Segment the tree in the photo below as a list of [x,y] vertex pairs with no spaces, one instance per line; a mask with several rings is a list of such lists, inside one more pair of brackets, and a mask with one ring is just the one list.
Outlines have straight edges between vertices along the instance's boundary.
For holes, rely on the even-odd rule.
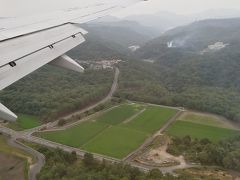
[[85,153],[84,155],[83,162],[85,166],[89,168],[93,168],[95,163],[95,161],[93,155],[94,154],[89,153]]
[[151,179],[155,179],[163,176],[162,172],[158,169],[152,169],[149,173],[148,177]]

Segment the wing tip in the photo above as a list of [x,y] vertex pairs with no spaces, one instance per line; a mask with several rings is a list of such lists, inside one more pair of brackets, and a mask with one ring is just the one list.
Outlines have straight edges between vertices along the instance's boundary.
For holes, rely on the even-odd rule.
[[16,115],[6,107],[2,104],[0,102],[0,119],[2,120],[13,121],[13,122],[17,120],[17,115]]

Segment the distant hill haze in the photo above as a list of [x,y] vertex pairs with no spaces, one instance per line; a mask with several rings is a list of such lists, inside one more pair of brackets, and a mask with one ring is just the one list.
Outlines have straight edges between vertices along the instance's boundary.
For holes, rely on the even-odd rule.
[[195,21],[203,20],[208,19],[216,19],[233,18],[240,17],[240,10],[234,9],[210,9],[212,10],[207,10],[199,13],[186,15],[179,15],[174,13],[161,11],[153,14],[146,14],[129,16],[124,19],[137,22],[142,25],[154,28],[155,29],[159,31],[157,32],[165,32],[165,31],[173,28],[191,23]]
[[143,58],[151,58],[158,59],[165,53],[172,51],[182,50],[194,53],[200,53],[201,51],[218,42],[230,45],[225,49],[233,48],[238,46],[240,42],[240,18],[234,18],[232,19],[214,19],[198,21],[188,25],[175,28],[171,30],[167,31],[159,37],[152,40],[147,43],[138,51],[139,55]]
[[136,22],[121,20],[111,17],[107,17],[81,26],[89,32],[86,38],[86,42],[69,52],[70,55],[75,58],[86,60],[90,59],[94,60],[106,58],[122,58],[128,56],[132,52],[131,48],[132,46],[141,47],[147,42],[156,37],[157,37],[161,34],[151,28],[143,26]]

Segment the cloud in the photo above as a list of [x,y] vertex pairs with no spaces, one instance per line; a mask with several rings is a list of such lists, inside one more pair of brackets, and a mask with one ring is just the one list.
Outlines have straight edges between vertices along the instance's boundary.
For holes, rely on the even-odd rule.
[[189,14],[196,13],[207,10],[212,9],[222,9],[222,8],[226,9],[226,8],[230,9],[234,8],[234,9],[239,7],[240,10],[240,0],[149,0],[149,1],[141,3],[135,6],[122,11],[118,13],[115,13],[116,16],[125,16],[133,14],[152,13],[159,11],[164,11],[173,12],[177,14]]
[[[240,0],[148,0],[150,1],[138,3],[139,4],[115,14],[115,15],[120,16],[125,16],[133,14],[152,13],[159,11],[167,11],[174,12],[178,14],[194,13],[202,11],[209,9],[228,8],[233,8],[240,7]],[[0,0],[0,16],[11,16],[26,15],[34,13],[42,13],[72,7],[80,5],[89,4],[96,2],[102,2],[107,0]],[[114,0],[117,1],[122,1],[120,0]],[[114,1],[110,0],[108,1]]]

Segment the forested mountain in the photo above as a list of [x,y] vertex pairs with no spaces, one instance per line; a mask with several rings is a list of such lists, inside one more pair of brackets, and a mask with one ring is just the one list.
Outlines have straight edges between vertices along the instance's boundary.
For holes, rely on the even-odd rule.
[[[152,41],[138,51],[138,54],[141,58],[154,59],[159,66],[166,74],[177,82],[185,83],[185,87],[189,81],[192,84],[204,86],[211,86],[227,88],[233,88],[240,89],[240,79],[238,78],[240,74],[239,67],[240,69],[240,54],[239,50],[240,46],[240,19],[229,19],[227,20],[209,20],[197,22],[187,26],[178,28],[167,32],[159,38]],[[176,73],[180,74],[184,73],[180,76],[175,76]],[[177,89],[181,88],[180,86],[176,86]],[[172,43],[170,47],[168,46]]]
[[115,58],[122,58],[128,56],[130,52],[129,46],[141,46],[157,35],[151,32],[154,31],[146,27],[142,26],[137,23],[128,21],[118,21],[110,22],[95,22],[87,24],[81,26],[89,32],[86,36],[86,42],[69,52],[71,56],[77,59],[82,59],[86,60],[90,59]]
[[166,54],[170,52],[176,52],[182,50],[183,53],[186,54],[186,51],[191,52],[200,52],[206,48],[208,48],[208,45],[211,45],[217,42],[222,42],[229,45],[226,49],[230,49],[239,45],[240,40],[239,36],[240,32],[239,28],[240,26],[240,18],[236,18],[234,19],[230,19],[206,20],[195,22],[191,24],[186,26],[182,26],[168,31],[159,37],[147,43],[139,52],[141,52],[141,57],[148,58],[160,58],[164,53]]
[[133,20],[133,21],[126,19],[122,19],[110,16],[106,16],[108,17],[100,18],[99,20],[95,21],[89,23],[89,25],[93,25],[104,26],[102,25],[109,27],[117,27],[124,28],[135,31],[136,32],[139,34],[143,35],[149,38],[155,38],[157,37],[162,33],[157,30],[159,29],[146,25],[148,24],[144,24],[138,23],[139,22]]
[[[196,22],[187,26],[177,28],[167,32],[160,37],[146,44],[145,46],[138,50],[137,54],[140,59],[151,59],[155,61],[152,65],[143,65],[145,69],[137,70],[143,72],[149,67],[148,73],[153,74],[148,76],[148,84],[155,87],[147,90],[141,90],[144,88],[131,88],[124,92],[129,95],[134,93],[134,99],[144,99],[167,104],[184,106],[195,109],[212,112],[224,115],[229,118],[235,120],[240,120],[240,115],[239,111],[240,105],[240,51],[240,19],[215,20],[208,20]],[[124,84],[131,84],[129,76]],[[142,96],[136,97],[140,89]],[[148,97],[147,96],[155,89],[154,94]],[[153,80],[151,76],[154,76],[154,83],[149,83]],[[149,72],[153,70],[154,74]]]

